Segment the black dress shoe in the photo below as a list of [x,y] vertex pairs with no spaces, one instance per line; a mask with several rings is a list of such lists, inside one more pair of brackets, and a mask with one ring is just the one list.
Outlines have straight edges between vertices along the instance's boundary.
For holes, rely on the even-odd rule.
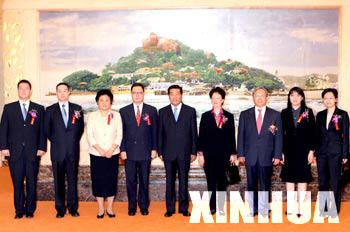
[[131,216],[135,216],[136,212],[137,211],[128,211],[128,215]]
[[23,218],[24,214],[22,213],[16,213],[15,215],[15,219],[19,219]]
[[172,212],[168,212],[168,211],[163,215],[166,217],[170,217],[174,214]]
[[56,218],[62,218],[66,215],[62,212],[59,212],[56,214]]
[[33,218],[34,217],[34,213],[26,213],[26,218]]
[[142,210],[141,211],[141,215],[145,216],[149,214],[149,211],[146,209]]
[[106,215],[107,214],[109,218],[115,218],[116,215],[113,213],[111,214],[106,211]]
[[75,217],[79,217],[80,215],[78,211],[73,211],[69,213],[72,215],[70,216]]
[[185,212],[181,212],[183,216],[187,217],[191,216],[191,213],[187,211],[183,211]]
[[101,219],[104,218],[104,213],[102,214],[97,214],[97,219]]
[[210,210],[210,214],[213,215],[216,213],[216,210]]

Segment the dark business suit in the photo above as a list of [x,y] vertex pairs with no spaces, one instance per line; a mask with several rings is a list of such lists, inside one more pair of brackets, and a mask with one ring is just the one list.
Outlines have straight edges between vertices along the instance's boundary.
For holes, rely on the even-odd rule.
[[[55,194],[55,207],[58,213],[65,213],[67,207],[70,213],[77,211],[78,207],[77,180],[79,162],[80,148],[80,140],[84,131],[84,123],[83,112],[81,106],[71,103],[69,105],[68,122],[66,127],[62,116],[62,112],[59,103],[55,103],[47,108],[45,116],[45,131],[47,136],[51,143],[51,159],[54,178]],[[67,177],[67,206],[65,202],[65,177]],[[73,119],[75,112],[79,112],[81,118],[75,118],[73,123]]]
[[[198,145],[198,151],[202,151],[205,161],[204,166],[207,182],[208,191],[212,192],[210,203],[210,208],[212,211],[216,210],[216,190],[221,191],[226,191],[227,185],[225,171],[229,163],[230,155],[236,154],[235,127],[233,114],[223,110],[223,114],[227,120],[221,127],[217,125],[214,113],[212,111],[208,111],[202,114],[199,130]],[[223,204],[219,204],[219,208],[223,206]]]
[[340,109],[336,108],[332,117],[339,114],[340,118],[338,124],[339,128],[337,129],[335,124],[331,119],[328,125],[328,129],[326,128],[327,118],[327,110],[324,110],[318,113],[316,118],[317,142],[315,154],[317,158],[317,163],[319,183],[319,191],[333,191],[338,212],[340,211],[341,195],[340,183],[342,163],[342,159],[347,159],[349,154],[349,118],[347,112]]
[[159,155],[162,155],[164,161],[166,172],[166,204],[167,212],[175,213],[175,205],[176,199],[175,186],[176,174],[178,171],[179,185],[179,211],[180,213],[188,211],[189,204],[188,191],[188,177],[190,165],[191,154],[195,155],[197,151],[196,145],[197,143],[197,132],[196,113],[195,109],[182,103],[177,122],[175,119],[171,106],[169,105],[159,110],[159,122],[158,145],[158,151]]
[[[258,213],[258,183],[259,181],[259,191],[265,191],[269,192],[271,187],[272,165],[272,159],[282,159],[282,125],[280,113],[266,106],[266,111],[264,116],[260,134],[258,134],[255,112],[255,107],[254,107],[242,112],[239,119],[238,138],[238,157],[245,157],[247,176],[248,191],[254,191],[254,212],[250,213]],[[268,210],[265,205],[259,208],[259,211],[261,209],[263,214],[267,214]],[[271,125],[275,125],[277,129],[274,134],[269,129]]]
[[[46,139],[44,131],[44,107],[33,102],[30,102],[25,121],[23,118],[20,103],[17,101],[4,106],[0,127],[0,150],[5,150],[9,149],[10,153],[9,162],[10,171],[14,189],[14,201],[16,212],[16,214],[33,214],[36,208],[36,188],[40,157],[36,156],[38,150],[46,151]],[[28,113],[34,110],[37,112],[37,118],[32,123],[32,116]],[[26,183],[26,191],[24,191],[24,180]]]
[[[136,114],[133,104],[127,106],[120,109],[120,113],[123,121],[123,137],[121,145],[121,152],[127,152],[127,158],[125,163],[126,179],[128,198],[128,210],[135,213],[138,201],[139,208],[143,211],[148,210],[149,204],[149,179],[151,159],[151,150],[157,150],[157,111],[155,107],[143,103],[142,111],[140,112],[141,116],[140,126],[137,125]],[[139,190],[137,195],[137,183],[139,183]]]

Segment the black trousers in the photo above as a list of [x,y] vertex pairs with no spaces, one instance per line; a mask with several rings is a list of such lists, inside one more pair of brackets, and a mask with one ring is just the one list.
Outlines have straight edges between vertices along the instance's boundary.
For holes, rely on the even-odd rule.
[[[328,155],[321,155],[317,156],[318,181],[319,181],[319,191],[333,191],[338,214],[340,212],[341,198],[341,186],[340,188],[342,162],[342,158],[341,154],[335,155],[326,154]],[[324,206],[320,206],[322,211],[323,207]]]
[[249,191],[253,191],[254,195],[254,213],[258,213],[258,206],[259,200],[258,195],[258,191],[265,191],[270,192],[271,187],[272,167],[273,166],[260,166],[258,162],[258,160],[254,166],[252,166],[246,165],[247,179],[247,190]]
[[[9,164],[10,172],[14,190],[14,204],[16,213],[34,213],[36,209],[36,205],[37,197],[36,195],[37,179],[39,167],[39,158],[34,161],[27,161],[26,156],[23,151],[20,160],[12,161],[10,159]],[[24,180],[25,182],[25,189],[24,189]]]
[[[54,179],[55,197],[55,207],[58,213],[65,213],[68,207],[69,212],[74,212],[78,210],[78,203],[77,184],[77,180],[79,161],[70,160],[66,158],[65,160],[52,162],[52,166]],[[67,206],[66,201],[65,180],[67,177]]]
[[[208,192],[209,190],[212,194],[210,200],[210,210],[216,210],[216,191],[225,191],[226,193],[227,187],[227,183],[225,171],[226,170],[227,162],[213,159],[214,160],[206,159],[205,158],[204,172],[205,170]],[[223,210],[225,199],[219,198],[218,205],[219,210]]]
[[183,212],[188,211],[189,206],[188,185],[188,178],[190,167],[190,160],[181,160],[178,159],[174,160],[164,160],[166,175],[166,208],[168,212],[175,213],[176,194],[175,189],[176,174],[178,174],[178,178],[179,186],[178,184],[179,200],[178,198],[179,204],[179,213]]
[[[141,210],[147,210],[149,206],[149,180],[150,168],[151,160],[147,160],[137,161],[126,159],[125,165],[126,179],[126,183],[128,199],[128,207],[129,211],[136,211],[137,203]],[[139,184],[138,189],[138,195],[137,192],[137,184]]]

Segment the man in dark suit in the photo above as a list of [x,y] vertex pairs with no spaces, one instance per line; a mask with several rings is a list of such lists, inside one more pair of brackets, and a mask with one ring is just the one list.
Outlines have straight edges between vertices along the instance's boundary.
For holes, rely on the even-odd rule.
[[[253,98],[255,106],[241,113],[239,120],[238,137],[238,155],[240,163],[245,163],[247,175],[247,190],[254,192],[253,196],[248,197],[248,201],[250,206],[250,216],[257,215],[258,211],[265,217],[267,217],[269,212],[268,201],[268,194],[271,188],[272,166],[279,164],[282,157],[282,126],[280,113],[267,107],[266,106],[268,99],[268,91],[264,88],[257,88],[253,93]],[[259,191],[263,191],[260,197],[258,202],[258,182],[259,184]]]
[[[55,195],[55,207],[57,212],[56,217],[59,218],[63,218],[67,208],[70,214],[74,217],[79,216],[78,209],[77,179],[79,162],[80,146],[80,140],[84,130],[84,123],[83,112],[81,106],[69,102],[70,90],[70,86],[65,83],[59,83],[56,87],[56,94],[59,102],[47,107],[45,118],[45,132],[51,144],[51,154],[52,168],[54,177]],[[67,206],[65,202],[65,177],[67,177]]]
[[[144,103],[144,86],[140,83],[136,83],[132,85],[131,90],[132,99],[133,103],[120,109],[120,113],[123,121],[123,139],[121,145],[121,158],[125,160],[125,165],[126,179],[128,198],[128,216],[135,216],[138,202],[141,214],[145,216],[149,214],[149,179],[151,160],[157,157],[157,112],[156,108]],[[137,181],[139,184],[139,190],[137,195]]]
[[188,176],[190,168],[190,163],[196,159],[196,154],[197,150],[196,146],[197,142],[197,130],[196,113],[195,109],[182,103],[182,88],[177,85],[173,85],[168,88],[168,94],[171,104],[159,110],[158,154],[163,161],[164,161],[166,173],[166,208],[167,210],[164,216],[169,217],[175,213],[175,206],[176,198],[175,187],[176,173],[178,173],[179,183],[179,213],[181,213],[185,216],[190,216],[188,209],[189,205],[188,190]]
[[[2,155],[6,157],[9,161],[9,165],[14,191],[14,201],[16,213],[15,218],[20,220],[25,214],[27,218],[32,218],[36,209],[36,188],[40,157],[44,155],[46,151],[46,139],[44,131],[44,107],[29,100],[32,93],[31,83],[27,80],[20,80],[17,85],[19,101],[7,104],[4,107],[0,127],[0,150],[2,150]],[[24,183],[25,181],[26,191],[24,191]]]

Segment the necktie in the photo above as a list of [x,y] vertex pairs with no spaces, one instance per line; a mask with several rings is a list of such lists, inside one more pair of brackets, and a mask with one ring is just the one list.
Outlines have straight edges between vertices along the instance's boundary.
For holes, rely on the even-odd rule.
[[175,120],[177,123],[178,117],[178,111],[177,107],[174,107],[174,114],[173,112]]
[[62,115],[64,122],[66,128],[67,128],[68,120],[67,113],[65,109],[65,104],[62,104]]
[[256,123],[257,125],[258,134],[260,134],[262,125],[262,110],[260,109],[258,109],[258,113],[259,111]]
[[22,112],[23,119],[26,120],[27,113],[26,104],[27,103],[23,103]]
[[137,106],[137,114],[136,115],[137,125],[140,126],[141,120],[141,116],[139,106]]

